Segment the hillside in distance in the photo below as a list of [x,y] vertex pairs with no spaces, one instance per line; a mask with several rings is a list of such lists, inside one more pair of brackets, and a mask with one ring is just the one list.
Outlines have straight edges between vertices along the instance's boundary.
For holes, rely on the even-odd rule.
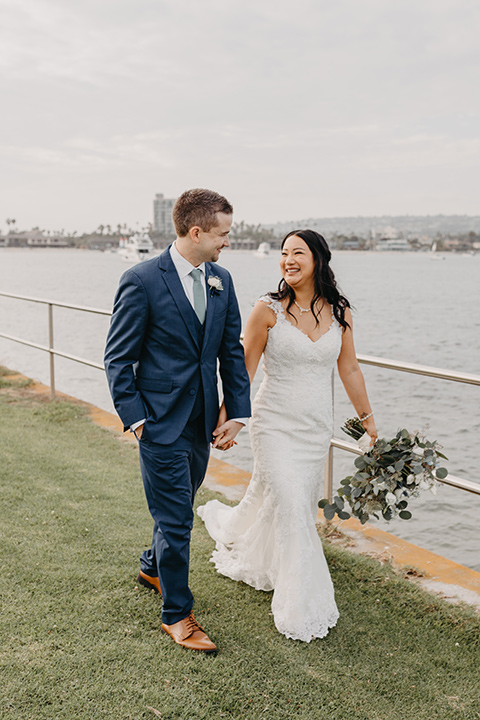
[[271,224],[263,226],[273,231],[276,236],[281,236],[291,230],[309,228],[315,230],[328,238],[336,235],[357,236],[366,238],[384,236],[399,236],[407,238],[422,237],[434,238],[438,235],[463,235],[471,232],[480,233],[480,215],[473,216],[465,215],[428,215],[424,216],[408,215],[393,216],[389,215],[382,216],[361,216],[353,217],[307,218]]

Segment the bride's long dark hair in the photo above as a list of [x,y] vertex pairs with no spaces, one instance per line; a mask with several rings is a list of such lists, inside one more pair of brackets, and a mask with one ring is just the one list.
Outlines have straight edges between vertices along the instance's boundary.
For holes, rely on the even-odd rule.
[[[318,326],[321,313],[316,311],[316,304],[319,299],[328,302],[332,307],[334,316],[345,330],[349,325],[345,318],[345,309],[351,307],[347,298],[340,294],[333,272],[329,265],[331,258],[331,252],[325,239],[318,232],[308,230],[298,230],[289,232],[282,241],[281,250],[288,238],[295,235],[301,238],[307,245],[312,253],[315,265],[314,276],[314,295],[310,307]],[[274,293],[269,293],[271,298],[280,301],[288,298],[287,311],[292,317],[296,317],[289,311],[295,301],[295,292],[282,277],[278,287],[278,291]]]

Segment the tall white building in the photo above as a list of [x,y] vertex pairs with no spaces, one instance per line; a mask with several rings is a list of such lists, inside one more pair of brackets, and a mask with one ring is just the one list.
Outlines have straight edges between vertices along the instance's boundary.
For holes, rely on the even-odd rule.
[[166,235],[175,235],[175,231],[172,219],[172,210],[177,198],[165,198],[163,194],[160,193],[155,195],[154,204],[154,221],[153,223],[154,231]]

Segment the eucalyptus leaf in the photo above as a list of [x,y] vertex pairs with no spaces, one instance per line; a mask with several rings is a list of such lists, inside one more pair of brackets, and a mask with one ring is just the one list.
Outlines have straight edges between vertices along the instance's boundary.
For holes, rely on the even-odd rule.
[[328,505],[324,507],[324,515],[327,520],[332,520],[335,515],[337,510],[335,505]]
[[406,510],[402,510],[399,514],[399,517],[402,519],[407,520],[411,518],[412,517],[412,513],[410,511]]
[[448,470],[445,468],[441,467],[436,469],[436,476],[438,479],[442,479],[446,478],[448,474]]

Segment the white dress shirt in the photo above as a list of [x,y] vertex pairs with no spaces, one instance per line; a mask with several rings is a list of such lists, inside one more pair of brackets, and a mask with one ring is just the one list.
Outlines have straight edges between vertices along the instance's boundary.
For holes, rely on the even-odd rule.
[[[186,295],[193,308],[194,308],[193,287],[193,278],[190,274],[195,267],[180,254],[174,241],[170,248],[170,255],[181,282]],[[201,272],[201,281],[205,295],[205,308],[207,303],[206,291],[205,268],[205,263],[201,263],[198,268]],[[129,426],[132,433],[145,422],[145,418]],[[235,421],[246,425],[247,418],[234,418]]]
[[[184,290],[187,297],[193,308],[194,308],[193,288],[194,279],[190,274],[195,267],[180,254],[174,241],[170,248],[170,256],[181,281]],[[205,263],[201,263],[198,268],[201,272],[201,281],[205,296],[205,308],[207,302],[206,291],[205,268]]]

